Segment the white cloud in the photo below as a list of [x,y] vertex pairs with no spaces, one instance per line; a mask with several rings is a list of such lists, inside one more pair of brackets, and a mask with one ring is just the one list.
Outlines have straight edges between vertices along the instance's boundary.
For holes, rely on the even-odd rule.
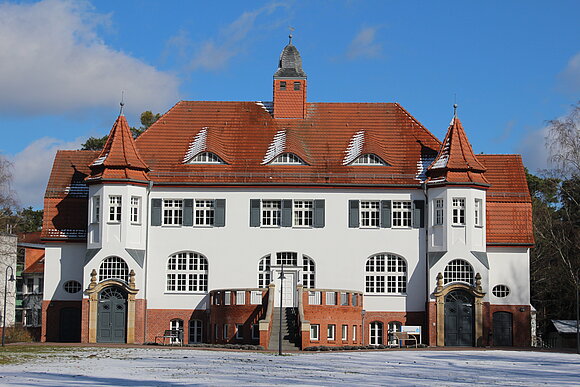
[[540,129],[529,132],[522,140],[516,151],[522,154],[524,165],[532,172],[537,172],[548,168],[548,163],[549,153],[546,147],[546,137],[548,133],[548,126]]
[[54,0],[45,0],[37,3],[0,4],[0,91],[0,113],[39,115],[37,114],[72,112],[79,109],[109,106],[120,97],[120,92],[124,89],[129,110],[141,111],[145,107],[159,110],[178,98],[178,79],[173,75],[162,72],[143,62],[106,45],[98,36],[98,29],[108,22],[107,16],[94,12],[89,3],[84,1]]
[[[220,31],[218,37],[209,39],[198,45],[195,49],[195,53],[188,66],[189,70],[193,70],[200,69],[208,71],[214,71],[222,69],[226,67],[231,59],[245,50],[245,42],[249,34],[256,29],[256,21],[261,15],[269,16],[275,12],[278,8],[285,8],[286,5],[279,3],[271,3],[259,9],[242,13],[237,19]],[[176,45],[183,44],[183,36],[179,36],[169,42]],[[268,28],[276,27],[278,23],[272,23]]]
[[16,192],[18,204],[24,207],[32,206],[36,208],[43,208],[43,198],[54,159],[57,150],[62,149],[80,149],[81,139],[71,142],[66,142],[52,138],[44,137],[33,142],[20,152],[9,158],[13,165],[13,180],[12,189]]
[[567,91],[571,92],[576,93],[580,90],[580,51],[570,59],[565,69],[559,76],[561,83],[562,88]]
[[376,34],[380,27],[363,27],[351,42],[347,50],[346,54],[349,59],[366,58],[374,58],[379,57],[382,53],[382,45],[376,41]]

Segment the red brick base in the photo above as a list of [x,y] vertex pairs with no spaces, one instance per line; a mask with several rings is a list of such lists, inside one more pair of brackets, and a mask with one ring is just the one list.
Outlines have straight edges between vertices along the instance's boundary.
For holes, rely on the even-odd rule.
[[[60,333],[60,314],[62,309],[67,308],[75,308],[81,311],[81,301],[42,301],[42,321],[41,340],[42,342],[59,341],[61,340]],[[81,320],[77,323],[81,324]]]

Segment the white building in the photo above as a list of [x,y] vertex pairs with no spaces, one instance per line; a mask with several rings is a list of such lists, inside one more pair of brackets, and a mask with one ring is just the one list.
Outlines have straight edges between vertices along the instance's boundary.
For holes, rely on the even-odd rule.
[[[422,341],[430,345],[530,345],[529,250],[532,244],[531,203],[521,159],[518,155],[474,155],[459,118],[454,116],[443,144],[397,103],[312,103],[306,101],[307,80],[298,51],[291,42],[283,49],[274,79],[273,102],[180,101],[135,141],[123,114],[118,117],[103,151],[61,151],[57,154],[46,193],[43,236],[46,243],[43,339],[91,342],[151,342],[170,329],[181,330],[185,343],[259,343],[267,347],[278,335],[275,309],[282,304],[290,333],[286,340],[302,348],[315,345],[387,344],[389,332],[401,329],[401,325],[422,326]],[[286,280],[279,284],[282,265]]]

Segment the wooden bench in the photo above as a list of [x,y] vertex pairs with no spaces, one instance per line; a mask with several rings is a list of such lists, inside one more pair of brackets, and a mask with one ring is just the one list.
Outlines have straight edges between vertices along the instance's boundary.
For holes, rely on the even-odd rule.
[[165,330],[163,335],[157,336],[155,338],[155,343],[157,343],[158,339],[161,339],[161,344],[166,345],[166,339],[169,339],[169,344],[177,343],[181,346],[183,345],[181,335],[181,331],[179,330]]
[[406,341],[410,340],[414,341],[416,349],[418,344],[417,339],[414,335],[410,335],[409,333],[405,332],[393,332],[393,336],[397,339],[399,348],[401,347],[401,344],[405,345]]

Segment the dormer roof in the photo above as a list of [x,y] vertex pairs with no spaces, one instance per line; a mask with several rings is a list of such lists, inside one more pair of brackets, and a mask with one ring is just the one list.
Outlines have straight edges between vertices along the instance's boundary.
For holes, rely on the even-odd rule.
[[475,184],[477,185],[490,186],[483,174],[487,169],[477,159],[469,142],[461,121],[455,115],[451,122],[440,150],[435,160],[428,169],[429,183],[434,184],[444,184],[448,183],[461,184]]
[[147,165],[140,156],[138,152],[128,124],[124,115],[120,114],[111,130],[106,143],[99,155],[90,165],[91,175],[87,178],[87,182],[91,182],[97,180],[127,180],[148,181],[147,173],[149,169]]

